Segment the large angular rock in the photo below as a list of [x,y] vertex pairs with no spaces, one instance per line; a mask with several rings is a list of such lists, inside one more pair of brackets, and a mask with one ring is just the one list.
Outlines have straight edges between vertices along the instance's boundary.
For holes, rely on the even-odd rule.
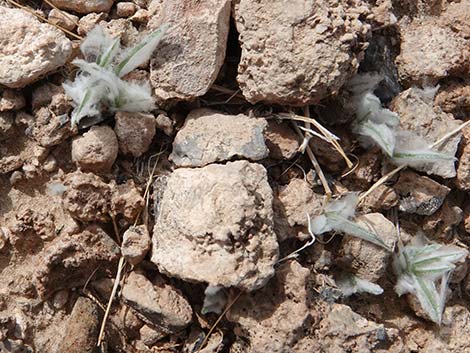
[[[451,116],[451,114],[444,113],[440,108],[433,105],[434,91],[427,89],[411,88],[400,93],[391,103],[391,109],[400,116],[400,128],[413,132],[425,140],[430,146],[451,131],[457,128],[461,124]],[[455,162],[451,160],[435,162],[413,168],[420,171],[440,176],[444,178],[451,178],[456,177]],[[456,154],[461,136],[459,132],[435,149],[452,156]]]
[[113,4],[114,0],[72,0],[74,1],[66,0],[50,0],[54,5],[61,9],[74,11],[81,14],[86,14],[94,12],[108,12]]
[[297,340],[305,334],[303,327],[309,324],[310,313],[308,308],[306,284],[310,271],[294,260],[281,265],[276,272],[276,277],[271,280],[266,287],[256,292],[243,295],[233,306],[227,314],[227,319],[237,323],[250,343],[250,353],[270,352],[277,353],[292,352],[291,348]]
[[398,69],[401,79],[412,82],[428,84],[435,83],[440,79],[452,75],[457,75],[467,71],[469,67],[468,58],[470,51],[470,44],[467,39],[470,34],[470,1],[466,0],[458,3],[450,4],[446,11],[437,18],[433,17],[424,18],[418,15],[411,23],[400,26],[401,38],[400,54],[396,60]]
[[159,278],[152,282],[141,273],[131,272],[127,278],[122,291],[122,297],[125,303],[133,308],[147,320],[158,327],[165,329],[181,329],[187,326],[191,322],[192,316],[192,309],[190,305],[180,292]]
[[239,74],[237,79],[243,94],[250,103],[260,102],[296,105],[305,105],[315,103],[338,90],[356,70],[364,48],[363,39],[371,27],[362,22],[360,17],[368,13],[366,5],[360,1],[350,2],[339,0],[297,0],[287,3],[282,0],[235,0],[232,7],[242,49],[241,61],[238,68]]
[[179,167],[199,167],[215,162],[221,162],[230,160],[237,157],[255,161],[268,157],[268,152],[263,133],[267,125],[264,119],[251,118],[245,115],[241,114],[235,116],[222,114],[206,109],[198,109],[189,114],[183,127],[177,134],[173,143],[173,151],[169,158]]
[[4,85],[11,88],[21,88],[39,79],[43,76],[65,64],[71,53],[72,49],[71,42],[61,31],[50,25],[39,22],[36,18],[24,11],[19,9],[13,9],[0,6],[0,85]]
[[171,27],[151,62],[151,82],[157,97],[162,100],[173,99],[191,99],[205,94],[216,78],[225,58],[226,42],[229,28],[230,10],[230,0],[203,0],[195,2],[189,2],[185,0],[173,0],[171,1],[152,1],[149,6],[149,11],[153,14],[148,25],[149,29],[154,29],[164,23],[169,23]]
[[278,257],[278,246],[273,229],[272,191],[267,181],[267,173],[262,165],[241,161],[219,165],[212,165],[196,169],[178,169],[171,174],[158,204],[153,237],[152,261],[166,274],[186,280],[204,282],[214,286],[235,287],[249,291],[262,287],[274,273],[274,265]]

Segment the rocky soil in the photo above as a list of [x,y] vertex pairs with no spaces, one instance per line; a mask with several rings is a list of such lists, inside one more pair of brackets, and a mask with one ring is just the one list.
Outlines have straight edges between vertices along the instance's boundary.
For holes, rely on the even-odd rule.
[[[357,73],[380,73],[382,80],[374,92],[385,106],[400,116],[400,127],[412,130],[429,145],[470,118],[470,0],[132,0],[19,1],[0,0],[0,352],[77,353],[112,352],[254,353],[423,352],[470,352],[470,279],[466,261],[460,262],[451,277],[442,325],[432,323],[412,296],[397,297],[392,262],[393,254],[369,242],[334,232],[317,237],[316,242],[294,257],[284,258],[310,240],[308,220],[322,212],[326,199],[320,176],[309,158],[309,150],[315,156],[334,197],[349,191],[364,192],[394,167],[377,147],[365,147],[350,126],[354,117],[348,85]],[[457,157],[446,164],[404,169],[374,190],[359,204],[357,222],[376,231],[389,247],[397,246],[397,223],[404,243],[421,234],[433,241],[467,248],[470,244],[470,127],[446,141],[443,150]],[[61,84],[74,79],[77,69],[70,61],[80,56],[79,44],[97,24],[113,37],[120,37],[122,46],[131,46],[165,22],[171,26],[149,61],[123,78],[150,83],[157,108],[150,113],[102,112],[102,120],[92,126],[72,126],[69,119],[74,106]],[[351,169],[337,150],[316,135],[303,140],[302,122],[293,123],[283,112],[315,118],[336,136],[355,166]],[[360,293],[345,297],[337,281],[346,272],[382,286],[383,295]]]

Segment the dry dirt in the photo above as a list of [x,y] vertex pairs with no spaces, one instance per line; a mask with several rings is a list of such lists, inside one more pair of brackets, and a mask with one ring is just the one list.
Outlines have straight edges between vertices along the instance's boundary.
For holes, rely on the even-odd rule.
[[[292,112],[317,119],[340,139],[341,146],[356,165],[352,171],[332,145],[314,136],[308,142],[335,197],[348,191],[364,192],[393,168],[377,147],[364,148],[352,131],[351,94],[344,88],[356,73],[378,72],[384,78],[375,91],[383,104],[401,116],[401,126],[413,130],[429,144],[470,118],[470,0],[82,0],[76,1],[0,0],[0,352],[54,353],[136,352],[233,353],[387,352],[398,353],[470,353],[470,277],[464,260],[452,275],[442,326],[431,323],[412,296],[397,297],[390,253],[370,243],[341,234],[327,233],[293,259],[278,261],[310,240],[307,219],[320,213],[326,193],[292,121],[280,118],[280,113]],[[396,220],[400,221],[402,241],[406,242],[421,232],[435,242],[470,246],[470,128],[448,140],[443,148],[458,158],[445,167],[402,171],[370,194],[358,208],[358,222],[373,227],[390,247],[396,243]],[[158,108],[149,113],[103,112],[103,120],[91,127],[71,127],[68,119],[74,106],[60,85],[75,76],[76,69],[71,63],[83,38],[98,23],[128,47],[164,22],[171,28],[149,61],[125,78],[150,82]],[[359,294],[344,298],[335,280],[346,271],[384,287],[383,295]],[[105,313],[117,273],[121,276],[106,319]],[[104,339],[97,337],[104,321]]]

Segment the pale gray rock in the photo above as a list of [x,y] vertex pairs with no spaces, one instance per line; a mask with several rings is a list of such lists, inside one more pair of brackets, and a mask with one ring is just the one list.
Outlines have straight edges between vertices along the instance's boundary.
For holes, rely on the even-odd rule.
[[237,287],[243,290],[249,291],[262,287],[274,274],[274,265],[278,258],[278,245],[273,228],[272,191],[267,180],[267,173],[263,166],[245,161],[238,161],[220,165],[214,164],[197,169],[179,168],[168,177],[165,189],[159,199],[153,236],[152,260],[164,274],[190,281],[205,282],[212,286]]
[[71,41],[58,29],[48,24],[42,23],[26,11],[0,6],[0,85],[4,85],[11,88],[21,88],[38,80],[42,77],[64,65],[70,56],[72,51]]
[[183,127],[177,134],[173,143],[173,151],[169,158],[179,167],[198,167],[217,162],[222,162],[237,158],[242,158],[254,161],[260,160],[268,156],[268,152],[263,133],[267,125],[264,119],[251,118],[243,114],[235,115],[227,115],[206,109],[198,109],[189,114]]
[[159,100],[178,99],[188,100],[205,94],[215,80],[224,61],[229,28],[230,12],[230,0],[201,0],[196,2],[184,0],[160,1],[153,0],[149,5],[149,29],[155,29],[163,23],[168,23],[171,27],[167,32],[163,41],[159,46],[151,62],[151,82],[155,90],[155,94]]

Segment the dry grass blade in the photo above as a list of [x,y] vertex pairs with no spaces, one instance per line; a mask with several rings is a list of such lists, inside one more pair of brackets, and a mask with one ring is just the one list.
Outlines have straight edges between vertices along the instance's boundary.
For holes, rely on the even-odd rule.
[[332,136],[336,136],[323,126],[316,120],[310,117],[306,117],[297,115],[292,113],[280,113],[275,116],[282,119],[286,119],[305,122],[305,123],[314,125],[331,145],[335,148],[345,161],[348,167],[349,168],[353,168],[354,164],[349,158],[346,154],[344,150],[335,138]]
[[239,298],[241,296],[242,292],[240,291],[237,295],[226,307],[212,326],[206,335],[204,339],[196,352],[197,353],[201,351],[207,343],[210,337],[210,336],[215,329],[218,324],[222,319]]
[[103,341],[106,323],[108,318],[112,303],[117,291],[120,282],[122,270],[123,269],[125,265],[125,261],[124,257],[121,257],[118,264],[118,268],[117,273],[112,290],[104,315],[101,325],[100,331],[98,337],[97,346],[100,347]]
[[359,197],[359,202],[363,201],[364,199],[380,186],[386,182],[393,176],[400,171],[406,167],[406,165],[401,165],[380,178],[377,182],[372,185],[371,188],[364,193]]
[[[307,144],[306,149],[307,154],[311,161],[319,177],[326,194],[327,200],[331,199],[332,193],[331,189],[329,186],[325,176],[313,152],[310,147]],[[293,122],[294,129],[295,129],[301,139],[303,139],[306,137],[304,135],[297,125],[297,123]]]
[[430,146],[430,148],[434,148],[438,146],[444,142],[455,134],[459,132],[463,129],[470,124],[470,120],[468,120],[457,128],[445,135],[437,141]]
[[22,9],[27,12],[34,16],[51,25],[57,28],[67,34],[76,39],[81,40],[84,38],[80,36],[58,25],[51,22],[46,18],[38,14],[31,9],[24,5],[20,4],[13,0],[5,0],[9,3],[18,8]]

